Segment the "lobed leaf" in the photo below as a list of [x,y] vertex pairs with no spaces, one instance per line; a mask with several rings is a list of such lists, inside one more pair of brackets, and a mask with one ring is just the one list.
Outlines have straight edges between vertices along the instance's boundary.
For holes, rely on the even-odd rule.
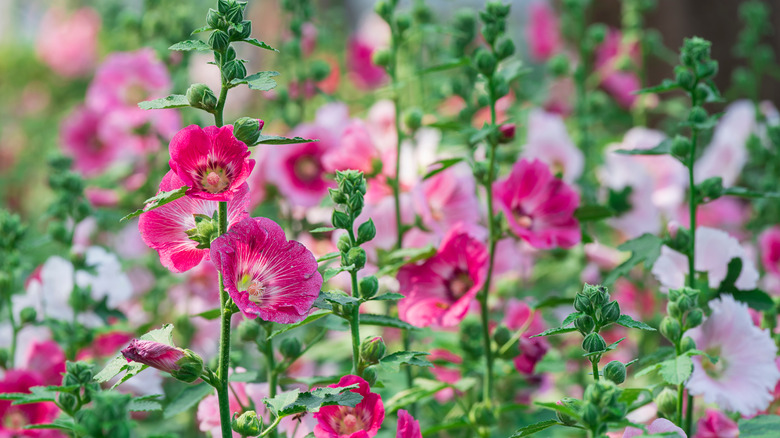
[[139,216],[144,213],[177,200],[185,196],[189,186],[184,186],[175,190],[160,193],[153,197],[148,199],[144,202],[145,206],[141,209],[139,209],[134,212],[127,215],[120,219],[120,223],[130,219]]
[[209,52],[213,50],[206,42],[199,40],[185,40],[172,45],[167,49],[175,51],[205,51]]
[[153,100],[145,101],[138,103],[139,108],[146,110],[157,109],[163,109],[178,108],[189,107],[189,100],[183,95],[174,94],[163,98]]

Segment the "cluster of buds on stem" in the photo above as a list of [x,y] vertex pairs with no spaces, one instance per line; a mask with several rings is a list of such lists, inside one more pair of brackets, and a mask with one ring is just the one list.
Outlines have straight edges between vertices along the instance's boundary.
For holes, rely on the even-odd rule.
[[[376,234],[376,227],[371,219],[359,225],[356,236],[354,232],[354,222],[361,213],[364,206],[364,196],[366,192],[366,182],[362,172],[352,170],[342,171],[336,173],[337,189],[330,189],[330,197],[337,206],[334,210],[332,217],[332,223],[335,228],[347,230],[347,234],[343,235],[337,243],[337,247],[341,254],[342,266],[347,267],[351,266],[356,271],[362,269],[366,262],[366,254],[360,245],[373,239]],[[372,292],[369,287],[364,293],[372,295],[376,293],[376,288]]]
[[669,301],[667,304],[667,315],[663,319],[660,326],[660,331],[662,335],[675,345],[679,349],[678,354],[689,350],[695,347],[692,339],[688,337],[683,338],[683,333],[688,330],[699,326],[702,322],[704,314],[698,304],[700,291],[686,287],[681,289],[674,289],[669,291]]
[[583,402],[580,406],[581,419],[584,426],[593,433],[592,436],[602,436],[606,431],[609,423],[622,421],[625,417],[627,410],[627,405],[619,400],[622,390],[610,381],[601,381],[592,383],[586,388]]
[[[618,322],[621,314],[619,305],[617,301],[610,301],[610,295],[606,287],[599,285],[593,285],[585,284],[583,290],[576,294],[574,301],[575,310],[580,314],[574,321],[574,327],[584,336],[582,347],[586,355],[594,365],[594,372],[597,372],[597,365],[602,355],[609,350],[605,340],[599,333],[600,329],[611,324]],[[622,383],[625,379],[625,366],[618,362],[614,364],[610,363],[610,380],[616,383]],[[598,374],[593,376],[598,380]]]

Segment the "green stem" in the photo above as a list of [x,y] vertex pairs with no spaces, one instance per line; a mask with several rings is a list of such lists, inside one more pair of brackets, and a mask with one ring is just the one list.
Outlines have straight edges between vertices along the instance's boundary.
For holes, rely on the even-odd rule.
[[600,380],[598,364],[599,363],[597,360],[591,359],[592,369],[595,382]]
[[214,113],[215,123],[216,126],[219,127],[223,126],[223,115],[225,103],[228,91],[228,87],[223,82],[221,89],[219,98],[217,106]]
[[687,402],[686,417],[684,430],[686,431],[686,435],[691,436],[692,429],[693,413],[694,402],[694,398],[689,392],[687,395]]
[[[229,298],[224,286],[224,280],[221,272],[218,272],[221,309],[221,325],[219,351],[219,362],[218,371],[219,385],[217,389],[222,434],[223,438],[232,438],[229,402],[228,375],[230,360],[230,340],[231,320],[232,312],[228,306],[228,302]],[[220,236],[225,233],[227,229],[227,202],[223,201],[219,203],[218,214],[218,232]]]
[[276,436],[276,428],[280,422],[282,418],[281,416],[278,416],[271,425],[270,425],[258,436],[260,437],[264,437],[272,433]]
[[[269,392],[268,398],[272,398],[276,397],[278,384],[277,385],[278,374],[274,355],[273,340],[267,337],[264,346],[264,355],[266,359],[267,377]],[[275,428],[280,418],[277,417],[277,420],[260,436],[265,436],[268,434],[273,437],[277,437],[277,432]],[[266,333],[266,335],[270,335],[270,326],[269,329]]]
[[[403,347],[405,351],[411,351],[411,343],[412,333],[408,330],[402,330],[401,334],[402,338]],[[409,389],[413,388],[413,380],[412,367],[408,366],[404,367],[405,371],[406,383],[407,388]],[[416,403],[411,403],[408,407],[409,413],[414,417],[416,417]]]
[[402,245],[403,233],[400,197],[400,173],[401,151],[403,135],[401,128],[400,103],[400,94],[397,89],[397,77],[396,70],[398,37],[394,36],[391,54],[391,63],[388,70],[393,86],[393,100],[395,112],[395,126],[397,139],[396,144],[395,178],[393,185],[393,192],[397,233],[396,249],[400,249]]
[[[360,354],[359,309],[359,304],[353,304],[349,321],[352,343],[352,363],[353,361],[352,373],[358,376],[362,376],[362,369],[360,361]],[[357,271],[353,268],[350,272],[352,292],[352,297],[359,298],[359,292],[357,276]],[[358,246],[352,229],[352,225],[347,229],[352,248]]]
[[10,364],[9,369],[14,368],[19,364],[15,364],[15,356],[17,345],[17,338],[19,327],[16,323],[14,316],[13,311],[11,296],[11,292],[9,289],[6,294],[7,300],[7,307],[9,315],[9,320],[11,324],[12,328],[12,334],[11,345],[9,354],[9,358]]

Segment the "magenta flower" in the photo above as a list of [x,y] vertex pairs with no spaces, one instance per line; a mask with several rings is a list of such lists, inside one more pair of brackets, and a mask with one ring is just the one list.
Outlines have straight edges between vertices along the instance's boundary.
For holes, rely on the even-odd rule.
[[458,224],[446,234],[436,255],[421,264],[405,266],[398,272],[399,292],[406,296],[399,301],[399,315],[401,319],[419,327],[423,327],[433,324],[441,326],[453,326],[458,324],[465,316],[471,304],[484,283],[486,275],[488,253],[483,242],[474,237],[470,229],[465,224]]
[[253,319],[259,316],[263,320],[287,324],[298,322],[306,317],[314,301],[318,297],[322,283],[322,277],[317,270],[318,265],[312,253],[297,241],[287,241],[283,229],[274,221],[264,218],[246,218],[232,227],[229,231],[212,242],[210,252],[212,261],[223,276],[225,288],[233,300],[246,317]]
[[120,351],[128,362],[138,362],[168,373],[177,371],[181,368],[178,362],[185,357],[185,351],[182,349],[158,342],[145,340],[133,339],[127,347]]
[[554,177],[549,168],[539,160],[521,160],[515,164],[510,174],[506,179],[498,181],[494,184],[494,197],[499,207],[504,213],[510,228],[513,232],[534,247],[542,249],[548,249],[556,247],[570,248],[579,243],[581,239],[579,223],[573,214],[579,204],[579,194],[561,180]]
[[759,244],[761,252],[761,259],[764,269],[776,275],[780,275],[780,226],[776,226],[762,232],[759,237]]
[[356,384],[360,386],[349,391],[363,395],[363,400],[354,407],[340,406],[324,406],[317,412],[313,414],[318,423],[314,430],[315,438],[368,438],[376,435],[384,419],[385,411],[380,395],[370,391],[369,383],[357,376],[348,375],[341,378],[337,384],[329,385],[332,389]]
[[371,174],[374,167],[374,161],[379,159],[379,152],[373,142],[369,131],[364,122],[358,120],[354,120],[345,128],[338,143],[338,147],[327,151],[323,157],[322,161],[325,168],[328,172],[334,172],[338,170],[346,170],[348,169],[359,170],[367,174]]
[[419,422],[415,419],[405,410],[402,409],[398,411],[398,421],[396,438],[422,438]]
[[188,187],[187,195],[197,198],[215,201],[228,201],[237,193],[252,171],[256,161],[248,158],[250,154],[247,145],[234,137],[232,125],[220,127],[211,126],[203,128],[193,124],[176,133],[170,144],[170,167]]
[[634,67],[640,64],[639,49],[637,42],[628,43],[624,41],[622,33],[615,29],[610,29],[604,41],[596,50],[596,68],[602,79],[601,86],[614,97],[617,103],[625,108],[631,108],[638,96],[633,93],[641,87],[639,78],[634,71],[624,71],[618,68],[622,59],[627,56]]
[[736,423],[720,411],[713,409],[707,409],[704,417],[700,418],[697,424],[696,432],[693,438],[739,438],[739,430]]
[[118,143],[103,140],[99,135],[99,131],[101,120],[101,113],[84,106],[77,108],[63,120],[60,135],[62,146],[66,153],[74,158],[74,168],[86,176],[94,176],[106,170],[125,154]]
[[[141,235],[145,243],[151,248],[157,250],[160,257],[161,264],[173,272],[177,273],[187,271],[198,265],[204,258],[208,259],[208,249],[199,249],[197,242],[189,238],[186,231],[196,228],[195,214],[212,217],[218,208],[218,201],[198,199],[186,196],[177,200],[142,214],[138,224]],[[245,183],[239,187],[234,196],[228,203],[228,229],[236,223],[248,216],[246,209],[249,199],[249,186]],[[169,171],[163,178],[160,184],[160,192],[174,190],[186,185],[173,171]]]
[[[0,400],[0,437],[27,437],[50,438],[63,438],[67,435],[55,430],[28,430],[23,428],[28,425],[50,423],[58,416],[59,410],[53,402],[46,402],[18,405],[12,405],[12,400]],[[28,370],[8,370],[0,382],[0,393],[30,393],[29,387],[41,386],[46,384],[36,371]]]
[[348,44],[347,62],[351,79],[358,88],[364,90],[377,88],[386,82],[388,78],[387,74],[384,68],[373,64],[372,59],[373,54],[377,47],[373,46],[369,41],[357,38],[353,38]]
[[559,27],[558,19],[552,7],[545,2],[536,1],[529,6],[530,12],[530,18],[526,36],[529,44],[529,48],[531,56],[535,61],[541,62],[545,61],[560,51],[562,44],[562,40]]

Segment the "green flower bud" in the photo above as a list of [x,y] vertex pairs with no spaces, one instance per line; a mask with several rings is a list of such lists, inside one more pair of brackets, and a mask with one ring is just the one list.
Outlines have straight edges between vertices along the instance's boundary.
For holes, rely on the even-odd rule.
[[353,214],[358,215],[361,213],[365,203],[364,199],[364,195],[358,191],[351,194],[348,199],[347,205]]
[[698,186],[699,190],[700,190],[705,201],[711,201],[716,199],[720,197],[723,193],[723,183],[721,177],[711,177],[701,182]]
[[378,66],[387,68],[391,64],[392,58],[391,52],[386,49],[378,49],[373,52],[372,57],[372,63]]
[[680,289],[670,289],[668,293],[668,298],[670,302],[675,302],[679,299],[682,294],[682,293]]
[[408,110],[404,113],[403,121],[407,128],[412,131],[415,131],[421,127],[422,123],[423,114],[420,109],[415,107]]
[[334,227],[342,229],[348,229],[352,226],[349,216],[345,213],[334,209],[332,216],[332,223]]
[[476,66],[479,72],[488,77],[492,76],[495,71],[496,65],[496,60],[493,54],[483,48],[479,48],[476,54]]
[[484,402],[479,402],[473,405],[469,413],[469,419],[475,424],[481,426],[490,426],[496,423],[496,418],[495,413],[493,409],[488,403]]
[[683,315],[679,308],[676,302],[671,301],[667,303],[667,314],[673,318],[679,318]]
[[607,32],[607,28],[602,24],[594,24],[589,27],[588,32],[589,39],[596,44],[601,44],[606,37]]
[[606,350],[606,342],[600,334],[596,333],[589,333],[584,339],[582,343],[582,347],[586,352],[591,353]]
[[549,59],[547,63],[547,68],[554,77],[559,78],[568,75],[570,69],[570,65],[569,60],[567,56],[563,54],[558,54]]
[[262,432],[261,419],[258,418],[255,411],[249,411],[245,412],[237,418],[236,418],[234,413],[231,425],[232,430],[242,436],[248,436],[252,437],[257,436]]
[[682,353],[695,349],[696,347],[695,341],[689,336],[684,336],[686,337],[683,337],[680,343],[681,351]]
[[604,367],[603,371],[604,377],[616,384],[620,384],[624,382],[626,378],[626,368],[624,364],[618,361],[611,361]]
[[236,27],[231,27],[228,32],[230,37],[231,37],[231,41],[240,41],[248,38],[251,36],[252,26],[251,21],[246,20],[241,22],[241,30],[236,30]]
[[311,63],[310,71],[312,79],[315,81],[321,81],[325,79],[329,76],[331,72],[331,68],[329,64],[322,60],[316,60]]
[[75,395],[63,392],[60,392],[57,396],[58,403],[62,410],[69,414],[74,414],[78,406],[78,400]]
[[228,11],[226,15],[227,20],[234,24],[242,23],[243,19],[243,7],[238,4],[233,5]]
[[88,363],[84,362],[74,362],[66,361],[66,374],[72,376],[75,380],[76,384],[84,385],[85,384],[91,383],[94,375],[94,371],[93,370],[94,366]]
[[227,14],[229,10],[235,3],[233,0],[218,0],[218,11],[222,14]]
[[[582,403],[581,401],[570,397],[565,397],[556,403],[569,408],[575,411],[578,411]],[[559,421],[564,424],[568,426],[573,426],[577,424],[578,420],[574,417],[561,413],[560,411],[556,411],[556,416]]]
[[329,190],[329,194],[334,203],[339,204],[343,204],[346,202],[347,198],[345,194],[341,191],[337,189],[330,188]]
[[609,302],[610,296],[608,292],[606,287],[599,285],[593,286],[589,289],[591,294],[590,299],[594,306],[599,307]]
[[227,33],[221,30],[215,30],[211,35],[209,39],[209,44],[211,48],[215,51],[220,52],[224,52],[229,45],[230,39]]
[[289,338],[285,338],[281,343],[279,349],[282,355],[286,358],[290,359],[294,359],[298,357],[301,353],[301,344],[299,340],[293,336]]
[[665,316],[661,322],[660,331],[663,336],[672,342],[675,343],[680,339],[681,329],[679,321],[669,316]]
[[376,235],[376,228],[371,218],[358,227],[358,237],[357,235],[358,244],[360,244],[373,240]]
[[366,261],[366,255],[365,250],[359,247],[353,247],[348,251],[347,256],[347,265],[354,265],[356,270],[362,269],[365,265]]
[[685,319],[685,329],[687,330],[699,326],[702,322],[703,318],[703,314],[702,310],[697,308],[690,311]]
[[386,346],[382,338],[383,337],[366,337],[360,345],[360,359],[366,364],[373,365],[378,363],[384,356],[386,352]]
[[171,376],[186,383],[191,383],[200,378],[203,372],[203,367],[204,367],[202,358],[189,349],[183,349],[184,356],[175,363],[180,367],[178,370],[173,370],[170,372]]
[[584,336],[592,332],[595,327],[595,323],[592,317],[588,315],[584,315],[575,319],[574,324],[575,328]]
[[693,308],[694,304],[695,304],[691,298],[685,295],[682,295],[677,301],[676,303],[680,311],[680,312],[684,313],[692,308]]
[[620,310],[619,305],[617,301],[613,301],[608,303],[601,307],[602,323],[613,323],[617,321],[620,316]]
[[361,279],[359,285],[359,291],[361,298],[365,299],[369,299],[374,297],[378,290],[378,280],[376,276],[371,275]]
[[235,79],[243,79],[246,75],[246,69],[243,63],[238,60],[234,60],[228,62],[224,64],[222,71],[225,80],[229,82]]
[[711,77],[718,73],[718,62],[714,60],[708,60],[698,64],[695,68],[697,77],[702,79],[706,79]]
[[191,107],[202,109],[208,112],[213,112],[218,104],[217,98],[211,89],[206,84],[192,84],[186,92],[186,96]]
[[574,301],[574,307],[578,312],[585,313],[590,313],[592,305],[590,299],[583,293],[576,293]]
[[598,408],[594,404],[590,402],[586,402],[583,407],[582,412],[582,420],[585,425],[591,428],[597,426],[600,422],[600,413]]
[[512,40],[508,38],[503,38],[499,40],[496,46],[496,55],[499,60],[503,60],[513,55],[515,51],[515,46]]
[[372,367],[367,367],[369,368],[364,369],[362,375],[362,376],[368,383],[370,387],[372,387],[376,384],[378,377],[376,370]]
[[214,29],[218,29],[224,31],[227,29],[228,25],[221,14],[217,11],[213,9],[209,9],[207,15],[206,22],[208,26]]
[[337,249],[341,252],[346,254],[352,247],[349,236],[347,234],[343,234],[339,239],[337,243]]
[[252,342],[256,340],[260,335],[261,326],[255,320],[243,319],[237,329],[238,338],[244,342]]
[[505,78],[499,75],[500,76],[494,76],[492,81],[493,89],[494,96],[498,98],[505,96],[509,93],[509,85]]
[[693,75],[687,67],[681,66],[677,66],[675,69],[676,81],[682,88],[688,91],[692,90],[695,84],[695,79]]
[[52,221],[48,226],[47,230],[48,234],[52,237],[52,239],[58,242],[65,243],[68,239],[69,235],[68,231],[63,222],[59,221]]
[[374,9],[377,14],[384,20],[389,23],[393,14],[393,7],[388,1],[384,0],[380,0],[375,4]]
[[665,417],[669,418],[673,418],[676,414],[677,406],[677,392],[669,388],[665,388],[656,396],[654,400],[658,408],[658,412],[662,413]]
[[243,117],[233,122],[234,130],[234,135],[238,140],[243,142],[248,146],[252,146],[256,144],[260,137],[264,122],[258,119],[247,117]]
[[673,141],[671,151],[673,155],[683,160],[687,159],[690,153],[691,149],[691,144],[690,140],[686,137],[681,136],[677,135]]
[[407,13],[397,13],[395,19],[397,31],[402,34],[408,30],[411,26],[412,21],[411,16]]
[[708,118],[708,114],[706,110],[699,106],[691,108],[688,118],[688,121],[692,124],[700,124],[705,122]]
[[505,325],[500,325],[495,329],[493,334],[493,338],[498,346],[500,347],[504,345],[511,339],[512,335],[509,329]]
[[30,307],[26,307],[21,310],[20,315],[20,320],[21,324],[26,324],[34,322],[37,318],[37,312],[34,308]]

